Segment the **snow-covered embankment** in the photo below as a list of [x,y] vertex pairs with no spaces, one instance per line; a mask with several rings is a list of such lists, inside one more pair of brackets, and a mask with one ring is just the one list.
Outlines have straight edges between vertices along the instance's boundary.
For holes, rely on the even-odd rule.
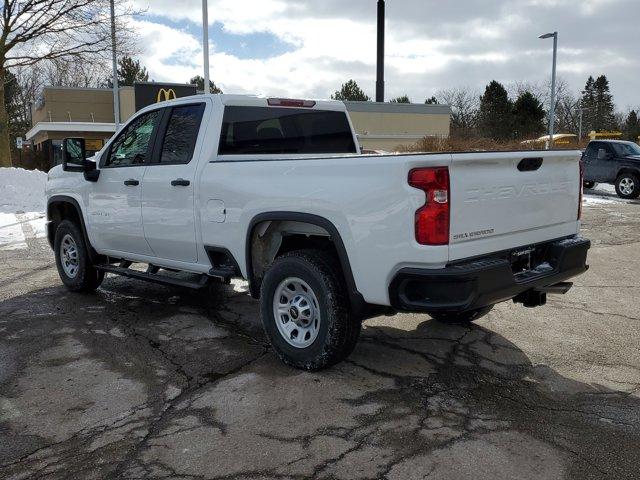
[[19,168],[0,168],[0,250],[10,250],[27,248],[27,240],[34,237],[45,237],[45,196],[44,192],[47,174],[41,171],[33,170],[26,170]]

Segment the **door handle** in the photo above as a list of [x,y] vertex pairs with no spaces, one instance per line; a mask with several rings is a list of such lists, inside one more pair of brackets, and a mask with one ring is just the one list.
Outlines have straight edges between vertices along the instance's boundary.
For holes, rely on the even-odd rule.
[[129,186],[137,186],[139,185],[139,181],[135,179],[129,179],[124,181],[124,185]]
[[190,181],[185,179],[179,178],[178,179],[172,180],[171,183],[172,186],[188,186],[190,185]]

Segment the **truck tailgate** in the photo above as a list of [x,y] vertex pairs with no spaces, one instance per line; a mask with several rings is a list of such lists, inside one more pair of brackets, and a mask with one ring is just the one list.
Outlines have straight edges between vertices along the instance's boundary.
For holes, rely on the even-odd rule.
[[453,154],[450,169],[450,201],[451,211],[449,260],[453,261],[529,245],[576,234],[580,228],[577,219],[581,186],[579,167],[580,152],[576,151],[501,152]]

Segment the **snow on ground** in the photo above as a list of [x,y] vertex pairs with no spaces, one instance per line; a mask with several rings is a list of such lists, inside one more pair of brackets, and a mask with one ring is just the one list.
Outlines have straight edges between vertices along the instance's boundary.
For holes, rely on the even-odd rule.
[[0,249],[5,250],[23,249],[28,247],[27,239],[45,237],[45,207],[46,203],[44,192],[47,174],[41,171],[33,170],[26,170],[19,168],[0,168]]
[[618,197],[615,191],[615,187],[613,185],[603,184],[596,184],[595,189],[584,189],[584,194],[583,201],[586,207],[593,205],[604,204],[627,203],[631,203],[633,204],[640,203],[638,200],[628,200]]

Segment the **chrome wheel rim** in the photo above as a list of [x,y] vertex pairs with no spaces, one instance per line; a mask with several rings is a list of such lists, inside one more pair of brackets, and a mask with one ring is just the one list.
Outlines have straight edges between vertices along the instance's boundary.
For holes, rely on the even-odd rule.
[[66,275],[71,278],[75,278],[78,272],[79,266],[77,245],[72,235],[66,234],[61,241],[60,250],[60,258],[62,267]]
[[282,281],[276,288],[273,299],[273,312],[278,331],[284,340],[290,345],[296,348],[305,348],[311,345],[317,338],[321,321],[317,297],[308,284],[299,278],[289,277]]
[[632,194],[635,186],[633,179],[629,178],[630,177],[626,177],[622,179],[621,179],[619,183],[619,188],[622,194],[627,195],[628,195]]

